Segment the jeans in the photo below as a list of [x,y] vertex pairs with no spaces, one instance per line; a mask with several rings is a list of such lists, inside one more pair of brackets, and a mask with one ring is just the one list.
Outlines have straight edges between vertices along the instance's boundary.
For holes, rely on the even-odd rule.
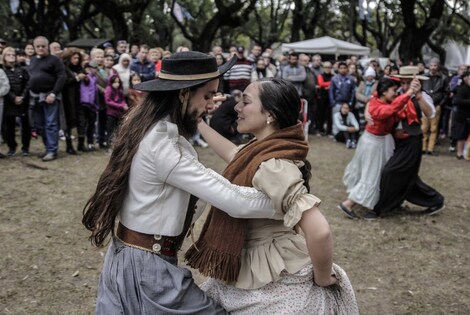
[[345,143],[348,140],[352,141],[356,141],[357,135],[357,133],[355,132],[339,131],[335,136],[336,141]]
[[55,100],[51,105],[43,101],[41,102],[37,102],[34,111],[34,119],[36,128],[38,133],[42,137],[47,153],[57,153],[58,149],[59,133],[59,101]]

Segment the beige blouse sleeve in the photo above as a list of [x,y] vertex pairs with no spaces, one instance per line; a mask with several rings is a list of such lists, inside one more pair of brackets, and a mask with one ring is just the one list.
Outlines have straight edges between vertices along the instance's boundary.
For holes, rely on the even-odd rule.
[[300,220],[303,212],[315,206],[320,206],[321,200],[315,196],[308,193],[306,188],[303,184],[303,180],[302,175],[297,165],[292,161],[280,159],[269,159],[261,164],[252,181],[253,186],[267,194],[272,201],[276,212],[274,219],[279,219],[284,221],[284,225],[290,228],[295,226]]

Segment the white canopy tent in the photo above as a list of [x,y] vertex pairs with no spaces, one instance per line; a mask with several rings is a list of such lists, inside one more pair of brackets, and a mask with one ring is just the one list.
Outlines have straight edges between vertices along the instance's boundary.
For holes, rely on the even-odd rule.
[[355,44],[333,38],[328,36],[307,40],[291,43],[286,44],[282,44],[282,52],[293,50],[298,53],[310,53],[329,54],[337,56],[340,55],[370,55],[370,48]]

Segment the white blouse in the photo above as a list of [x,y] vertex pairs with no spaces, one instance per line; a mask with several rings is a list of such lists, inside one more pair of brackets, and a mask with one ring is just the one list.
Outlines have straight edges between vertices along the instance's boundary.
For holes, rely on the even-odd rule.
[[231,216],[239,218],[273,218],[275,214],[270,198],[254,188],[245,187],[234,185],[215,171],[207,168],[198,161],[196,152],[190,143],[184,138],[180,136],[176,125],[165,119],[156,123],[149,131],[141,142],[132,163],[129,177],[128,190],[120,212],[120,221],[128,228],[142,233],[172,236],[179,235],[182,231],[189,199],[192,194],[222,210]]

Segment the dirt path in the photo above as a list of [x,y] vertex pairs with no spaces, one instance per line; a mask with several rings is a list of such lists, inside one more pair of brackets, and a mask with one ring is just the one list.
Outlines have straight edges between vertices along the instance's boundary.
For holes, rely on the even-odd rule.
[[[355,289],[362,314],[470,314],[470,282],[469,219],[470,195],[468,191],[470,163],[457,160],[441,148],[440,157],[423,157],[421,177],[446,196],[447,207],[439,216],[423,217],[404,212],[373,222],[347,220],[335,207],[346,195],[341,179],[345,166],[354,153],[326,138],[312,137],[310,159],[314,168],[312,183],[313,192],[323,200],[322,210],[328,219],[332,228],[335,242],[335,262],[346,270]],[[97,284],[105,249],[95,250],[87,241],[88,233],[80,223],[83,206],[92,192],[108,158],[104,151],[69,157],[61,151],[59,160],[45,164],[36,157],[15,157],[0,161],[0,314],[93,314]],[[225,166],[209,149],[199,150],[202,162],[219,171]],[[42,149],[38,140],[33,142],[32,152],[39,153]],[[204,279],[195,273],[198,283]],[[2,144],[1,151],[6,153],[6,147]],[[48,167],[43,170],[34,166]]]

